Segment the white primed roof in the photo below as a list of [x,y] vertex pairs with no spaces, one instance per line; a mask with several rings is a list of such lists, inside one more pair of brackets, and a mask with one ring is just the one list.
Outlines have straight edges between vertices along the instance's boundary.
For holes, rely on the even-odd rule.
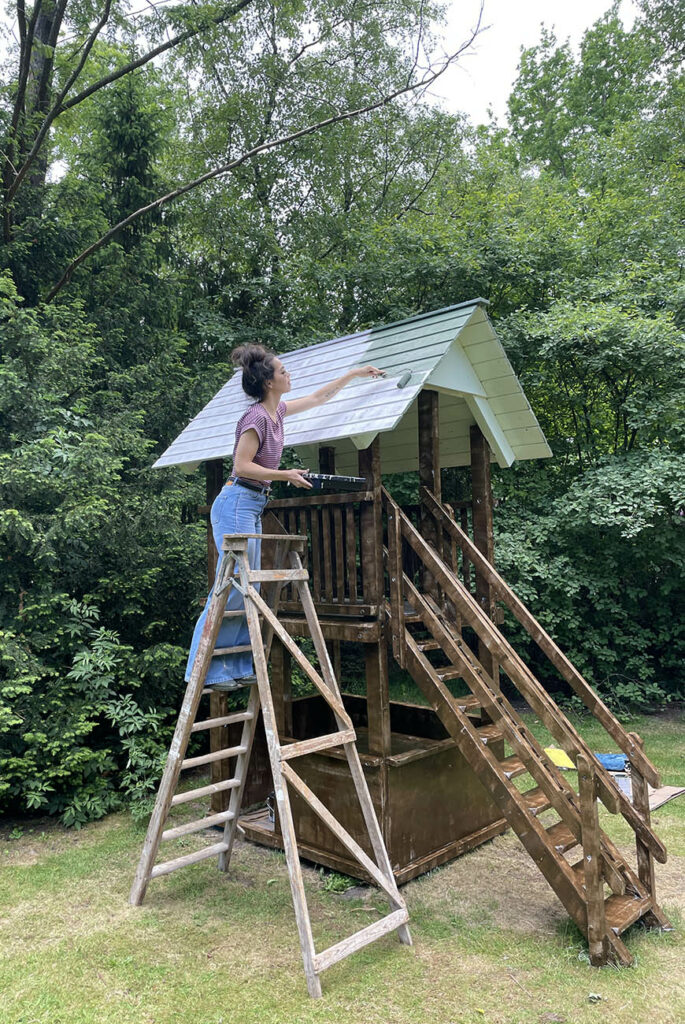
[[[371,363],[386,371],[386,378],[354,380],[324,405],[285,419],[285,445],[296,448],[307,466],[317,469],[319,444],[335,444],[337,472],[357,474],[357,450],[368,445],[378,433],[381,437],[381,463],[384,473],[418,469],[417,396],[423,387],[440,392],[440,454],[442,466],[464,465],[470,462],[469,429],[477,421],[486,436],[498,464],[508,466],[516,459],[546,458],[552,453],[485,311],[485,300],[479,299],[283,354],[282,358],[292,377],[292,388],[285,401],[309,394],[352,368]],[[154,468],[177,465],[190,472],[205,460],[232,456],[236,422],[253,401],[244,394],[238,370],[196,416],[155,463]],[[398,379],[408,369],[412,375],[405,388],[397,388]]]

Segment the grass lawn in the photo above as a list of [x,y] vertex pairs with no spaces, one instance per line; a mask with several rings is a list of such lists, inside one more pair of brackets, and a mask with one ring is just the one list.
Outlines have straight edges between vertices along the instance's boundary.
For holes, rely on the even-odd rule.
[[[114,815],[74,833],[47,822],[4,822],[0,834],[0,1024],[305,1024],[323,1022],[374,1024],[441,1024],[485,1021],[494,1024],[582,1024],[592,1022],[669,1024],[685,1020],[685,959],[681,928],[685,897],[685,796],[654,813],[654,826],[669,848],[669,863],[657,866],[658,897],[677,930],[664,935],[633,929],[626,938],[637,964],[627,969],[589,967],[584,940],[511,832],[404,887],[415,946],[407,949],[388,936],[323,974],[324,999],[313,1001],[307,997],[284,859],[281,854],[239,842],[228,875],[217,872],[214,861],[207,861],[152,882],[143,908],[133,908],[126,901],[145,832],[125,814]],[[369,923],[386,904],[371,888],[352,900],[334,892],[324,875],[307,866],[304,877],[318,949]],[[672,714],[624,722],[644,737],[648,755],[660,766],[665,784],[685,784],[682,719]],[[602,812],[603,823],[622,850],[629,848],[632,834],[622,821]],[[604,734],[583,720],[582,730],[594,749],[607,750]],[[206,836],[178,839],[177,856],[207,842]]]

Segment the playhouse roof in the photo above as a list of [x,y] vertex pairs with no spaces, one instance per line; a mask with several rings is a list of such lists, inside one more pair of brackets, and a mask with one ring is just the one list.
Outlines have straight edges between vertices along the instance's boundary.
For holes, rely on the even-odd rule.
[[[470,462],[469,427],[478,422],[500,466],[509,466],[516,460],[551,457],[551,450],[486,313],[487,300],[477,299],[282,354],[294,384],[287,399],[305,396],[354,367],[372,363],[386,371],[386,378],[355,380],[324,405],[285,419],[285,444],[296,448],[306,464],[315,470],[317,449],[320,444],[335,444],[337,473],[357,473],[356,451],[369,445],[376,435],[381,434],[381,462],[384,473],[418,469],[417,396],[422,389],[440,391],[440,460],[442,466],[464,465]],[[190,472],[204,461],[232,455],[236,422],[252,401],[241,390],[241,374],[235,373],[154,464],[155,468],[177,465]],[[398,379],[411,370],[407,385],[398,389]]]

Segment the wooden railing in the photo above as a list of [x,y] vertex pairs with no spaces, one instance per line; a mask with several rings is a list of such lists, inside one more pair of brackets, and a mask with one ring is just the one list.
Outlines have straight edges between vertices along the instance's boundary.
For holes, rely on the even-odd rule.
[[[379,606],[377,579],[381,568],[382,552],[370,556],[362,538],[367,528],[366,520],[373,507],[373,493],[364,491],[345,494],[321,494],[272,500],[267,507],[287,532],[307,536],[308,542],[305,563],[310,575],[310,585],[318,614],[368,616],[377,614]],[[283,611],[300,611],[300,605],[287,588],[281,601]]]
[[[456,605],[462,617],[500,665],[510,681],[555,739],[574,761],[581,755],[589,759],[597,781],[597,791],[606,808],[614,813],[620,813],[633,829],[648,852],[661,862],[667,860],[665,847],[652,831],[642,808],[638,810],[620,789],[546,690],[462,583],[418,531],[387,492],[383,490],[384,505],[392,526],[392,538],[388,535],[387,563],[392,583],[395,569],[401,564],[401,544],[407,543],[421,559],[426,569]],[[474,565],[497,585],[497,596],[519,613],[522,625],[535,625],[539,631],[541,649],[556,652],[571,669],[576,691],[585,697],[594,714],[619,746],[627,755],[642,779],[659,781],[658,772],[644,754],[637,740],[628,734],[563,655],[457,524],[452,522],[451,530]],[[424,624],[431,630],[450,660],[467,667],[474,659],[462,641],[433,613],[420,615]],[[399,593],[425,605],[427,600],[408,578],[403,576],[393,582],[393,598]],[[393,640],[406,621],[405,603],[393,599],[390,611]],[[467,670],[463,675],[471,689],[493,684],[481,667],[469,682]],[[507,702],[494,689],[487,703],[496,711]],[[446,522],[449,518],[433,495],[434,511]],[[404,640],[404,632],[398,633],[399,644]]]
[[527,608],[478,549],[469,537],[446,512],[444,508],[430,491],[423,489],[422,496],[426,508],[453,538],[460,548],[462,553],[487,580],[496,599],[502,602],[511,612],[562,677],[579,697],[633,764],[638,767],[642,775],[655,788],[661,784],[658,771],[589,684],[572,664]]

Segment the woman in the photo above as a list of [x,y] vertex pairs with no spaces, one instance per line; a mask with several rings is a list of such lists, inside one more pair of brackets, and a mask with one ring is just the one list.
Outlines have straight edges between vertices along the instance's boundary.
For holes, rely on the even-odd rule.
[[[261,519],[272,481],[283,480],[301,488],[312,488],[306,477],[307,469],[278,469],[283,447],[283,417],[308,410],[327,402],[354,378],[383,376],[383,371],[371,365],[350,371],[310,395],[286,402],[281,399],[291,388],[290,375],[278,357],[260,345],[243,345],[233,351],[233,363],[242,368],[242,385],[245,393],[256,400],[241,417],[236,426],[232,476],[212,505],[211,518],[214,540],[219,555],[217,574],[223,557],[222,542],[225,534],[261,533]],[[213,656],[204,684],[220,690],[228,690],[255,682],[251,652]],[[222,648],[248,645],[250,640],[245,616],[233,616],[222,623],[216,646]],[[194,630],[185,676],[189,680],[209,604],[209,598]],[[251,568],[260,567],[260,540],[248,541],[248,557]],[[231,588],[225,610],[235,610],[244,608],[242,595],[235,588]]]

